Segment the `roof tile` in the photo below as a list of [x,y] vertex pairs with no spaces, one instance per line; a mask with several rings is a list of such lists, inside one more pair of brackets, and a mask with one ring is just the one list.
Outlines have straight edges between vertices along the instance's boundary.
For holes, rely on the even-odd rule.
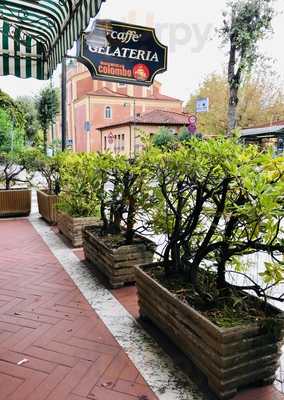
[[129,118],[99,127],[98,129],[109,128],[107,127],[112,127],[134,123],[138,124],[148,124],[171,125],[188,125],[188,114],[175,112],[171,111],[161,110],[152,110],[154,111],[147,112],[142,114],[134,120],[134,117]]

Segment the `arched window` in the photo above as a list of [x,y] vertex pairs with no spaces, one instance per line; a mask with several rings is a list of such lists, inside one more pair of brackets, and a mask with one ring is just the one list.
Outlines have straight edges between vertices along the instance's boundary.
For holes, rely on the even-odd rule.
[[110,106],[106,106],[105,109],[105,118],[107,119],[111,119],[112,117],[112,108]]

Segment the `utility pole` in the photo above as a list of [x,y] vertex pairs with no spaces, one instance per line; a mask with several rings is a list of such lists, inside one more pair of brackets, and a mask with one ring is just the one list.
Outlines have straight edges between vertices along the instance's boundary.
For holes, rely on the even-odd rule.
[[66,99],[67,83],[67,61],[65,57],[64,57],[62,61],[62,66],[61,87],[61,123],[62,131],[61,135],[62,145],[62,150],[63,152],[66,148],[66,130],[67,126],[66,122],[67,118]]
[[130,124],[130,159],[132,156],[132,133],[133,133],[133,144],[134,148],[133,154],[134,158],[136,154],[136,99],[134,96],[133,101],[132,105],[129,101],[129,103],[124,103],[124,107],[126,107],[128,105],[130,108],[130,122],[131,120],[131,106],[133,105],[133,132],[132,131],[132,124]]

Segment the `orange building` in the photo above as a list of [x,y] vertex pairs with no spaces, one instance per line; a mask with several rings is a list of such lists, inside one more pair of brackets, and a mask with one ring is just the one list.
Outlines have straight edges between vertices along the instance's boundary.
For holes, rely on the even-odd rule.
[[[150,87],[144,87],[93,80],[88,71],[83,65],[78,63],[68,65],[67,86],[67,143],[71,143],[74,151],[79,152],[102,151],[101,134],[97,128],[104,125],[111,124],[129,118],[138,118],[141,114],[158,109],[182,113],[182,101],[165,95],[161,93],[161,84],[157,81]],[[59,116],[57,121],[55,134],[58,139],[61,135],[61,122]]]
[[142,114],[134,119],[133,117],[106,125],[99,127],[101,133],[102,151],[110,151],[116,154],[123,154],[128,157],[132,157],[136,154],[143,148],[143,144],[141,140],[141,135],[154,136],[161,127],[165,127],[172,131],[176,135],[179,129],[188,125],[188,120],[189,116],[188,114],[162,110],[154,110]]

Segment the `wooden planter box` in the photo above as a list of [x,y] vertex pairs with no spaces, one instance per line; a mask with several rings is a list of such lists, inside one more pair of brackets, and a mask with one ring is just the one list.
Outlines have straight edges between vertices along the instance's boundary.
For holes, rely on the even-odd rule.
[[8,217],[27,216],[30,214],[31,208],[31,190],[27,189],[13,189],[11,190],[0,190],[0,217]]
[[[232,328],[220,328],[192,308],[179,300],[142,270],[138,266],[135,270],[141,318],[147,317],[159,328],[182,350],[204,374],[208,380],[208,384],[212,391],[221,399],[229,399],[235,396],[238,390],[244,386],[253,384],[258,385],[269,384],[274,381],[280,355],[280,342],[276,343],[271,336],[262,330],[258,324],[254,324]],[[277,310],[283,319],[283,313]]]
[[153,242],[141,236],[136,235],[136,239],[140,239],[139,243],[135,243],[131,245],[123,246],[113,249],[105,244],[103,238],[102,239],[97,236],[97,231],[96,227],[89,227],[84,230],[84,248],[85,258],[91,262],[101,273],[107,277],[112,288],[118,288],[130,282],[135,282],[134,266],[152,262],[154,253],[156,246]]
[[48,192],[44,190],[38,190],[37,192],[37,196],[39,212],[43,218],[45,220],[49,223],[52,224],[56,224],[57,220],[57,214],[56,205],[58,200],[58,196],[56,195],[52,195],[48,194]]
[[90,225],[95,225],[99,226],[101,224],[100,220],[96,217],[92,217],[74,218],[69,215],[61,211],[57,213],[57,223],[60,234],[61,233],[71,241],[73,247],[83,247],[83,229]]

